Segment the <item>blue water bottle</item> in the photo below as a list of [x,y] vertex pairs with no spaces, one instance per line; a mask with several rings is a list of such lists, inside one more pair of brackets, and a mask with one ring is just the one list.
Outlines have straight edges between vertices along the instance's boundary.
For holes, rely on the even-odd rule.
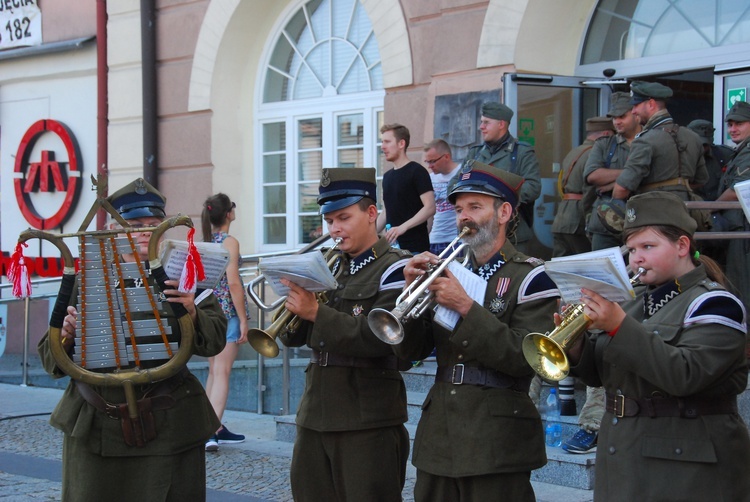
[[548,447],[560,447],[562,443],[562,427],[559,421],[560,417],[559,405],[557,393],[557,389],[553,387],[550,389],[550,393],[546,401],[545,418],[546,422],[545,435],[545,442]]

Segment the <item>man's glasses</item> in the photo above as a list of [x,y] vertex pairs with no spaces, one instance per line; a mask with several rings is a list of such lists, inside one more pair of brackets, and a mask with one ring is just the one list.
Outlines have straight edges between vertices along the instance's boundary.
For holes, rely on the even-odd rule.
[[425,159],[426,164],[431,165],[435,164],[436,163],[442,159],[447,154],[444,154],[435,159],[429,160]]

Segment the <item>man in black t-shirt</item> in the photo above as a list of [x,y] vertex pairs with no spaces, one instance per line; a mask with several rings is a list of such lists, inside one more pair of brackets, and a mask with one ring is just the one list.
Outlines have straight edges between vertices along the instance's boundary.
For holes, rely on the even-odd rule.
[[406,154],[410,139],[409,129],[397,123],[381,126],[382,148],[386,160],[393,163],[393,168],[385,172],[383,179],[383,195],[384,209],[379,216],[377,222],[378,233],[386,229],[385,235],[389,242],[416,254],[429,250],[429,232],[427,222],[435,213],[435,198],[430,176],[426,169],[416,162],[410,161]]

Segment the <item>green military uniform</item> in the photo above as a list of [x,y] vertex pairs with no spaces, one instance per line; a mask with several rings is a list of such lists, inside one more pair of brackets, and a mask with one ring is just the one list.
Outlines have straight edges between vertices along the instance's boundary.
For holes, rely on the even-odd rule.
[[[535,500],[529,481],[530,471],[546,464],[543,428],[539,414],[528,395],[528,387],[534,373],[522,354],[522,339],[530,332],[546,332],[553,328],[553,314],[556,310],[558,291],[544,271],[541,260],[521,254],[507,240],[499,251],[482,266],[471,260],[472,270],[488,283],[482,305],[475,302],[468,314],[451,330],[433,321],[431,312],[419,320],[406,323],[404,341],[393,348],[401,358],[423,359],[435,348],[438,367],[436,381],[425,399],[414,443],[413,462],[417,469],[416,501],[458,500],[454,486],[459,486],[461,500]],[[509,202],[509,190],[497,180],[517,177],[487,165],[463,172],[462,179],[449,195],[453,204],[457,192],[472,191],[489,194],[492,189]]]
[[697,119],[690,122],[687,127],[698,135],[702,141],[704,146],[704,157],[708,174],[708,180],[706,184],[696,190],[696,193],[705,200],[714,201],[720,194],[718,191],[719,183],[724,171],[724,168],[733,153],[734,150],[724,145],[714,145],[713,136],[715,129],[710,121],[701,119]]
[[519,222],[514,236],[511,236],[511,240],[520,250],[525,251],[533,235],[533,207],[536,200],[541,195],[541,180],[539,164],[532,146],[515,138],[508,132],[503,138],[490,144],[486,143],[472,147],[467,154],[466,160],[473,160],[505,170],[523,177],[525,181],[520,191]]
[[[62,501],[97,501],[115,498],[126,500],[146,499],[159,500],[203,500],[205,496],[205,442],[221,425],[213,410],[200,381],[186,369],[160,384],[135,386],[137,400],[168,388],[168,396],[174,399],[174,405],[168,408],[152,410],[158,436],[141,447],[126,446],[120,420],[111,418],[91,405],[81,396],[77,384],[71,380],[50,419],[52,425],[63,432],[63,484]],[[226,320],[214,296],[210,295],[196,307],[197,315],[192,353],[209,358],[221,352],[225,344]],[[49,339],[46,334],[39,343],[38,350],[45,370],[56,378],[65,376],[56,365],[49,348]],[[108,403],[119,404],[125,402],[123,387],[89,387]],[[165,316],[173,330],[170,338],[179,339],[179,326],[171,313]]]
[[677,126],[666,109],[654,114],[648,121],[641,132],[631,143],[630,152],[622,174],[618,178],[616,183],[634,193],[642,193],[653,190],[672,191],[677,192],[684,200],[688,200],[689,184],[703,185],[709,179],[703,155],[702,143],[695,133],[686,128]]
[[[636,289],[637,299],[622,305],[627,315],[613,337],[604,332],[584,338],[583,354],[571,371],[590,385],[603,386],[607,393],[607,410],[601,424],[596,461],[594,501],[671,500],[750,501],[750,436],[736,408],[736,396],[746,389],[748,371],[744,354],[746,335],[745,313],[740,301],[706,276],[704,265],[698,264],[696,268],[676,279],[657,286],[643,286]],[[633,227],[663,224],[677,226],[692,235],[696,222],[683,225],[689,215],[679,199],[650,201],[639,198],[658,194],[646,194],[628,202],[628,217]]]
[[[287,346],[307,346],[313,349],[313,355],[306,371],[305,389],[297,411],[297,434],[291,466],[291,482],[295,501],[344,500],[371,501],[400,501],[405,479],[405,470],[409,452],[409,439],[404,424],[407,419],[405,386],[399,370],[412,367],[408,361],[398,361],[389,346],[377,338],[368,327],[367,315],[374,308],[392,310],[404,284],[403,266],[411,255],[408,251],[392,248],[385,238],[381,238],[368,250],[357,256],[342,254],[334,267],[334,275],[340,271],[337,290],[327,292],[327,303],[320,304],[315,323],[303,322],[296,334],[284,333],[279,339]],[[363,198],[356,195],[358,187],[366,184],[369,198],[375,199],[375,169],[355,168],[325,169],[319,199],[324,213],[344,208]],[[370,176],[357,184],[353,177]]]
[[[113,410],[100,411],[100,405],[118,405],[126,401],[123,386],[90,386],[71,380],[50,419],[52,425],[63,432],[63,465],[62,500],[76,501],[125,500],[205,500],[205,442],[220,425],[201,384],[185,367],[175,375],[165,380],[148,385],[135,386],[135,399],[150,405],[157,436],[141,446],[126,445],[122,421]],[[206,357],[217,355],[225,346],[226,320],[214,296],[210,295],[196,306],[195,333],[191,353]],[[144,180],[139,179],[110,196],[109,200],[125,220],[146,217],[164,218],[164,197]],[[45,335],[37,347],[45,370],[56,378],[65,376],[52,358],[49,336]],[[167,306],[161,314],[171,327],[170,341],[180,341],[180,324]],[[153,312],[130,312],[132,321],[155,318]],[[141,361],[141,368],[158,366],[160,361]],[[77,305],[77,287],[69,304]]]
[[587,213],[585,207],[593,205],[593,201],[584,200],[584,195],[588,199],[596,193],[591,190],[586,190],[583,181],[583,170],[595,141],[585,140],[582,144],[568,153],[562,162],[561,174],[562,184],[562,199],[559,205],[551,228],[553,235],[553,257],[559,257],[591,251],[591,243],[586,234],[586,219]]
[[[597,139],[586,162],[583,175],[585,184],[590,186],[587,181],[589,176],[595,171],[600,168],[620,170],[624,168],[630,152],[630,145],[625,137],[619,133],[614,136],[606,137]],[[591,236],[592,250],[599,250],[614,247],[619,247],[621,243],[620,233],[611,233],[602,223],[599,214],[603,206],[609,204],[612,199],[612,191],[603,192],[596,190],[596,197],[591,213],[588,217],[586,231]],[[630,97],[628,93],[618,92],[612,95],[612,104],[607,116],[612,118],[620,117],[626,113],[631,113]]]
[[[591,185],[586,184],[584,180],[584,169],[594,144],[594,139],[586,139],[581,145],[575,148],[564,157],[559,177],[558,186],[562,200],[559,205],[551,228],[553,235],[553,256],[557,257],[583,253],[591,250],[591,242],[586,233],[586,222],[591,211],[596,197],[596,193]],[[604,131],[614,131],[612,120],[606,116],[589,118],[586,122],[586,133],[590,138],[592,133],[600,133]]]
[[[746,308],[750,308],[750,245],[747,239],[728,239],[725,243],[727,249],[726,268],[726,274],[730,281],[734,292],[741,298]],[[727,166],[726,171],[721,179],[719,187],[719,194],[734,186],[738,183],[750,179],[750,137],[741,142],[737,147]],[[742,209],[729,209],[720,211],[721,216],[726,220],[726,231],[750,231],[750,226]]]

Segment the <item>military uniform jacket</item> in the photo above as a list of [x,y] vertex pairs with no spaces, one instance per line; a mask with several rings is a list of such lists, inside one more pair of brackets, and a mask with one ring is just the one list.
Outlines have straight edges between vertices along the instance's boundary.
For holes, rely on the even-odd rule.
[[[745,356],[746,325],[744,309],[738,299],[707,278],[704,267],[700,264],[696,269],[673,281],[654,289],[638,288],[636,299],[623,305],[627,316],[614,337],[602,332],[587,340],[579,363],[571,371],[589,386],[603,386],[608,393],[634,398],[657,396],[709,398],[713,396],[735,396],[745,391],[748,371]],[[601,421],[596,458],[595,500],[606,501],[660,500],[699,501],[750,501],[750,443],[747,428],[738,414],[703,415],[696,418],[638,416],[617,418],[607,411]]]
[[[523,177],[525,181],[522,186],[519,193],[519,203],[529,205],[533,208],[534,203],[541,193],[541,179],[539,165],[533,147],[518,140],[508,133],[494,148],[485,143],[471,148],[468,153],[466,159],[471,159],[506,170]],[[533,237],[533,231],[522,217],[515,234],[516,242],[525,242]],[[513,169],[513,160],[514,150],[516,154],[515,169]]]
[[436,347],[438,368],[451,368],[458,364],[494,370],[521,383],[526,391],[437,381],[431,388],[422,406],[422,413],[414,441],[413,463],[417,468],[435,475],[457,477],[514,472],[526,472],[543,466],[546,462],[543,428],[539,414],[528,394],[528,385],[534,373],[522,354],[522,339],[530,332],[545,332],[552,329],[558,294],[557,289],[545,273],[540,260],[528,257],[516,251],[507,241],[498,254],[477,272],[488,282],[483,306],[475,302],[467,316],[451,331],[432,321],[431,314],[422,319],[406,323],[404,342],[393,347],[400,357],[411,359],[424,358]]
[[[411,256],[408,251],[392,248],[385,238],[381,238],[370,250],[354,258],[342,255],[334,270],[341,269],[338,290],[328,292],[328,303],[320,305],[315,323],[304,322],[296,334],[280,336],[282,343],[289,346],[306,345],[313,349],[342,356],[379,359],[394,356],[391,347],[377,338],[368,327],[367,316],[374,307],[392,310],[404,284],[403,267]],[[389,369],[334,366],[323,366],[311,362],[306,369],[306,386],[297,411],[296,421],[299,426],[318,431],[344,431],[361,430],[402,424],[407,421],[405,385],[398,369]]]
[[[689,128],[676,126],[667,111],[663,110],[653,115],[631,144],[630,151],[624,170],[617,179],[618,184],[633,193],[643,193],[645,185],[680,178],[688,180],[691,184],[702,185],[708,181],[708,175],[703,154],[702,140]],[[687,200],[687,188],[683,185],[675,184],[658,188],[659,190],[674,191]]]
[[583,197],[577,200],[564,198],[560,203],[551,228],[553,233],[585,235],[586,217],[591,210],[593,199],[596,195],[590,185],[584,185],[583,171],[594,144],[593,140],[586,140],[583,144],[577,147],[567,154],[562,163],[561,180],[563,194],[579,194]]
[[[734,185],[740,182],[750,179],[750,137],[741,142],[737,147],[727,166],[726,170],[721,179],[718,192],[719,195],[730,188],[734,189]],[[728,221],[730,231],[744,229],[746,224],[746,219],[742,209],[722,210],[722,214]]]
[[[157,436],[142,447],[130,447],[125,444],[120,421],[108,417],[84,400],[72,379],[50,418],[51,424],[73,438],[87,442],[90,452],[106,457],[166,455],[178,453],[202,445],[221,426],[200,382],[193,374],[189,373],[170,394],[176,401],[175,406],[162,410],[153,410]],[[192,350],[194,354],[206,357],[214,356],[223,350],[226,343],[226,330],[227,322],[214,295],[209,295],[196,308],[195,335]],[[49,338],[45,335],[37,347],[45,370],[57,379],[65,376],[56,365],[49,347]],[[125,403],[125,397],[122,387],[91,387],[109,403]],[[172,329],[172,336],[179,336],[180,328],[170,308],[166,307],[168,321]],[[136,387],[136,398],[140,399],[151,387],[147,385]],[[71,306],[76,304],[76,292],[71,301]]]
[[[593,186],[586,182],[589,175],[599,168],[624,169],[630,150],[630,145],[624,136],[618,134],[613,136],[598,138],[594,143],[585,165],[583,174],[586,185]],[[610,234],[602,224],[597,215],[596,211],[602,203],[611,200],[611,191],[604,193],[600,193],[596,191],[597,196],[587,222],[587,232],[609,235]],[[610,151],[612,154],[610,158]]]

